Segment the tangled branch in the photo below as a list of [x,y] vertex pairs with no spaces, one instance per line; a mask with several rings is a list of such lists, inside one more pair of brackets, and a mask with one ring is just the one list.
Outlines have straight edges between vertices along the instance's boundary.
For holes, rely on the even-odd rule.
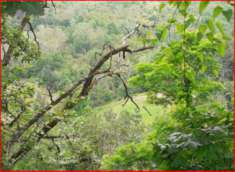
[[136,107],[139,111],[140,109],[138,105],[134,100],[133,98],[129,93],[128,87],[125,81],[121,76],[120,73],[114,73],[121,81],[124,87],[125,91],[125,101],[124,105],[130,100]]
[[[64,93],[54,100],[53,99],[51,93],[49,93],[50,99],[52,100],[50,104],[45,107],[41,108],[26,124],[19,128],[16,132],[12,134],[11,139],[6,143],[12,147],[15,143],[19,142],[20,139],[24,133],[42,118],[45,114],[62,101],[73,94],[76,90],[78,87],[82,85],[82,88],[78,97],[78,98],[85,97],[87,96],[97,75],[104,74],[111,74],[112,60],[113,56],[118,54],[121,52],[135,53],[143,51],[154,48],[152,47],[144,47],[137,49],[133,50],[129,49],[129,45],[125,45],[117,48],[110,48],[110,50],[101,57],[101,58],[96,64],[90,71],[86,77],[78,81],[71,88],[64,92]],[[11,162],[13,165],[34,147],[34,145],[30,145],[32,146],[25,147],[25,146],[21,147],[18,151],[11,156],[8,162]],[[42,138],[44,138],[46,134],[60,122],[60,120],[56,119],[52,121],[47,125],[41,129],[42,133],[37,136],[37,141],[35,144],[39,142]],[[113,73],[113,75],[116,75],[121,81],[125,89],[125,93],[126,93],[125,97],[126,103],[129,99],[139,110],[139,106],[138,106],[130,95],[128,89],[127,85],[123,79],[122,79],[121,75],[117,73]],[[99,71],[108,60],[110,60],[110,64],[108,69],[103,71]]]

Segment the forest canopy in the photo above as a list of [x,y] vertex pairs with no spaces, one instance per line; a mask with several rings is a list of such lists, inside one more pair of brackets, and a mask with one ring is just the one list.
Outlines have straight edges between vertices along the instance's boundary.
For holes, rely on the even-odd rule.
[[217,2],[210,1],[194,2],[189,1],[149,2],[60,2],[46,1],[42,2],[2,2],[2,147],[4,169],[11,170],[169,170],[234,170],[233,144],[233,120],[234,94],[233,90],[234,42],[234,16],[233,1]]

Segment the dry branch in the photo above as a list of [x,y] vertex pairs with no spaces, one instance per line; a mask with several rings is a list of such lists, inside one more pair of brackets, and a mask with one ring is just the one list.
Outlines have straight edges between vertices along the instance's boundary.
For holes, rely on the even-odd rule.
[[[79,98],[87,96],[91,88],[94,77],[99,74],[101,73],[99,71],[103,65],[109,60],[111,59],[113,55],[119,54],[121,52],[135,53],[138,52],[143,51],[154,48],[152,47],[144,47],[139,49],[133,50],[133,51],[128,48],[128,45],[125,45],[115,49],[112,49],[101,57],[101,58],[97,63],[90,71],[87,77],[83,79],[80,80],[76,83],[68,90],[63,93],[63,94],[53,101],[47,106],[41,109],[37,114],[23,126],[16,131],[11,137],[11,138],[7,143],[11,148],[15,143],[19,141],[19,140],[25,132],[26,131],[36,123],[49,111],[63,100],[72,95],[77,88],[81,85],[82,85],[82,89],[79,95]],[[9,162],[13,164],[13,165],[27,153],[35,146],[33,144],[32,146],[22,147],[14,154],[10,157]],[[51,122],[51,125],[46,125],[50,127],[45,127],[42,130],[44,134],[39,134],[37,140],[36,144],[43,138],[44,138],[47,133],[61,121],[59,120],[55,120]],[[120,74],[116,73],[114,74],[119,77],[122,82],[125,89],[126,95],[125,97],[126,101],[131,100],[131,102],[135,104],[135,106],[139,109],[138,105],[134,102],[133,98],[129,95],[127,84],[125,82],[122,78]],[[108,68],[107,73],[109,70]],[[102,72],[105,73],[105,71]],[[111,61],[110,64],[111,66]]]

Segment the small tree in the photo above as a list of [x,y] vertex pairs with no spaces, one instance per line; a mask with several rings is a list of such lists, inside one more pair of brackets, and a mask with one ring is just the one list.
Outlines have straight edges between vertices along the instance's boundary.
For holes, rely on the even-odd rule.
[[[134,151],[129,155],[126,152],[137,149],[141,144],[137,144],[129,150],[129,147],[119,149],[115,155],[110,158],[106,157],[103,164],[103,168],[115,168],[122,169],[122,164],[129,169],[200,169],[231,169],[233,164],[232,149],[232,113],[227,110],[225,105],[216,97],[225,87],[219,79],[220,71],[220,67],[219,58],[224,56],[226,47],[227,37],[220,22],[215,19],[219,14],[223,13],[228,20],[231,18],[229,12],[218,5],[214,10],[213,16],[207,21],[198,25],[198,21],[194,15],[189,13],[190,2],[168,2],[177,8],[182,18],[181,23],[174,19],[170,19],[168,24],[160,27],[156,34],[156,42],[160,40],[164,41],[167,37],[167,33],[173,25],[176,29],[176,34],[175,39],[170,41],[167,45],[163,45],[157,54],[154,63],[142,63],[137,66],[137,74],[130,80],[134,85],[139,86],[155,93],[160,93],[169,99],[172,106],[171,115],[176,122],[175,126],[169,126],[164,130],[165,134],[154,133],[147,139],[149,144],[141,151]],[[141,157],[142,162],[147,160],[146,166],[135,164],[141,160],[124,163],[126,156],[132,156],[128,159],[134,159]],[[199,6],[199,13],[201,14],[210,2],[201,2]],[[146,156],[151,157],[146,159]]]

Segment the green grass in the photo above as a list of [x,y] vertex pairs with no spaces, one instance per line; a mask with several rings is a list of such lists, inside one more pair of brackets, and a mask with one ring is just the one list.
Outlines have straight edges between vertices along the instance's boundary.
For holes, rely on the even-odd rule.
[[139,112],[138,110],[134,104],[130,101],[129,101],[124,105],[123,105],[125,101],[124,100],[116,101],[111,102],[102,106],[100,106],[94,109],[94,111],[98,114],[96,115],[101,115],[107,112],[111,111],[118,114],[122,112],[122,111],[126,111],[132,114],[138,113],[142,116],[143,120],[146,125],[151,125],[156,119],[157,118],[163,118],[165,110],[165,109],[163,106],[159,105],[151,104],[146,101],[147,97],[145,93],[141,93],[134,96],[133,97],[134,101],[137,103],[140,108]]

